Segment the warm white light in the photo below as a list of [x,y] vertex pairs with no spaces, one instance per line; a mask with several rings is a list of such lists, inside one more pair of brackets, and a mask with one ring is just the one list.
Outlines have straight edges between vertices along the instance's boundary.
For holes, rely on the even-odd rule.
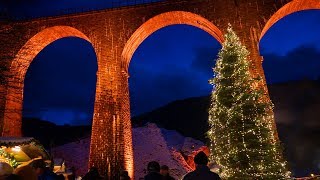
[[12,151],[16,152],[20,152],[21,151],[21,147],[20,146],[16,146],[12,148]]
[[215,68],[213,70],[215,75],[210,82],[215,84],[211,97],[211,105],[209,111],[209,121],[210,128],[208,135],[211,140],[211,152],[214,154],[210,157],[215,160],[220,167],[220,176],[224,179],[286,179],[290,177],[290,173],[286,168],[287,163],[282,158],[280,144],[274,134],[275,128],[273,125],[274,119],[272,112],[273,104],[265,97],[264,90],[259,86],[263,83],[260,78],[256,78],[250,75],[249,53],[241,43],[239,38],[232,29],[230,25],[219,53]]

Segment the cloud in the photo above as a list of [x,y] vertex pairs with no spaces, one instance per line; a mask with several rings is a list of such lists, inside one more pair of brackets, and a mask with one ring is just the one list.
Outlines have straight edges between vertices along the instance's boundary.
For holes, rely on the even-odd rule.
[[313,79],[320,77],[320,50],[316,48],[312,45],[304,45],[306,46],[301,46],[288,52],[285,56],[281,56],[273,54],[268,54],[264,55],[264,59],[263,66],[265,73],[267,83],[271,83],[284,82],[292,80],[299,80],[305,78]]

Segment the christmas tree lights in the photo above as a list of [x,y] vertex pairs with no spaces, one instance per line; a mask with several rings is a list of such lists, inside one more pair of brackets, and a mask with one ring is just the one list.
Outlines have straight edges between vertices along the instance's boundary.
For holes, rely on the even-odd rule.
[[211,106],[209,110],[209,121],[210,129],[207,135],[211,141],[211,158],[221,167],[220,174],[223,179],[236,179],[247,180],[268,179],[272,180],[285,179],[290,177],[290,171],[287,170],[287,163],[283,158],[280,143],[274,133],[274,118],[272,113],[273,105],[269,100],[266,100],[263,89],[256,85],[260,83],[261,78],[254,78],[250,75],[248,58],[250,54],[241,43],[238,37],[229,25],[222,48],[219,53],[214,71],[215,77],[209,81],[214,87],[211,98]]

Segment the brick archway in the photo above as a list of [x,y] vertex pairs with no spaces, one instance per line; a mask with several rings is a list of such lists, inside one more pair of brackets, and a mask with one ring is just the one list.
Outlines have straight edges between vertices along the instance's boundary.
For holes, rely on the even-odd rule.
[[135,31],[127,42],[122,53],[122,64],[125,71],[128,72],[129,65],[132,57],[134,53],[141,43],[149,36],[156,31],[167,26],[180,24],[189,25],[199,28],[205,31],[214,37],[218,42],[223,43],[223,35],[221,31],[212,23],[208,20],[196,14],[184,11],[172,11],[170,12],[162,13],[150,19],[143,24]]
[[6,94],[6,99],[4,115],[3,127],[2,136],[21,136],[22,113],[23,95],[24,81],[26,73],[31,63],[38,53],[47,46],[51,43],[59,39],[67,37],[77,37],[85,40],[90,42],[89,38],[77,29],[67,26],[54,26],[45,29],[39,32],[27,41],[24,45],[18,52],[13,60],[11,64],[7,81],[8,82],[8,86]]
[[320,10],[320,1],[318,0],[294,0],[289,3],[285,5],[276,12],[271,17],[267,22],[261,33],[260,37],[260,41],[269,29],[280,20],[285,17],[291,14],[301,11],[307,10],[318,9]]
[[[128,70],[130,62],[134,53],[141,43],[154,32],[162,28],[172,25],[176,25],[180,24],[189,25],[199,28],[205,31],[214,37],[217,41],[221,43],[224,41],[222,32],[212,23],[206,19],[196,14],[188,12],[182,11],[172,11],[157,15],[147,21],[143,24],[134,32],[125,45],[122,52],[121,67],[123,73],[128,75]],[[130,177],[133,177],[134,168],[132,143],[126,143],[132,141],[131,123],[129,101],[130,103],[129,94],[129,88],[128,81],[126,78],[126,82],[123,84],[125,91],[125,95],[123,105],[123,112],[126,111],[124,114],[128,115],[124,119],[126,127],[124,129],[125,149],[124,155],[126,160],[125,163],[125,169],[129,171]]]

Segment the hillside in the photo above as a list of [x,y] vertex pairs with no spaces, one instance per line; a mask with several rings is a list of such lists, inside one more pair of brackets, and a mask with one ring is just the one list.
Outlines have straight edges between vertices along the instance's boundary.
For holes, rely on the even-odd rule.
[[[269,87],[269,93],[271,98],[275,105],[274,112],[280,139],[283,143],[285,148],[285,153],[292,169],[299,176],[309,175],[312,172],[316,172],[320,166],[320,141],[318,141],[320,134],[320,123],[319,119],[320,115],[320,85],[319,81],[310,81],[306,80],[304,81],[293,82],[271,85]],[[208,128],[207,120],[208,118],[208,109],[210,102],[210,96],[192,98],[176,101],[148,113],[132,118],[133,127],[140,127],[145,126],[148,122],[152,122],[163,128],[177,131],[186,137],[191,137],[206,142],[205,134]],[[34,119],[23,119],[23,130],[24,136],[31,136],[37,138],[47,147],[61,145],[70,142],[76,141],[82,137],[88,137],[92,128],[88,126],[58,126],[54,124]]]
[[[179,179],[188,172],[191,171],[194,165],[191,161],[197,152],[202,151],[209,152],[202,142],[189,138],[184,137],[175,131],[158,128],[155,124],[147,124],[145,127],[133,128],[133,143],[134,155],[135,179],[139,179],[145,176],[147,171],[146,169],[148,162],[156,160],[162,165],[167,165],[170,167],[172,176]],[[52,149],[52,153],[54,157],[62,158],[66,160],[66,166],[70,168],[74,166],[77,175],[84,175],[87,171],[87,167],[89,151],[90,139],[89,137],[76,141]]]
[[24,118],[22,122],[22,130],[23,136],[29,137],[33,137],[40,141],[46,148],[48,148],[64,144],[75,141],[85,136],[89,136],[91,133],[91,126],[71,126],[69,125],[59,126],[50,122],[44,121],[37,119],[28,118]]
[[148,122],[155,123],[160,126],[168,129],[172,129],[176,130],[181,133],[185,136],[192,137],[200,140],[205,141],[205,133],[208,129],[208,122],[207,124],[208,116],[208,109],[210,101],[209,97],[200,97],[196,98],[191,98],[183,100],[175,101],[165,106],[155,110],[149,113],[144,114],[140,116],[134,117],[132,119],[133,126],[141,126]]
[[[274,112],[280,139],[282,141],[286,151],[286,156],[290,163],[292,169],[299,175],[307,175],[311,172],[316,172],[320,164],[320,156],[318,155],[320,150],[320,143],[318,139],[320,136],[320,123],[319,119],[320,115],[320,81],[315,81],[306,80],[302,81],[292,82],[270,85],[269,90],[270,97],[275,106]],[[189,136],[200,140],[206,142],[205,134],[208,128],[207,120],[208,118],[208,108],[210,104],[210,96],[193,98],[182,100],[172,102],[165,106],[148,113],[132,118],[132,122],[134,126],[139,126],[143,125],[147,122],[153,122],[164,128],[176,130],[185,136]]]
[[[297,131],[302,128],[320,128],[320,122],[318,117],[320,117],[320,81],[315,81],[305,80],[303,81],[292,82],[280,84],[276,84],[268,86],[270,97],[275,106],[274,110],[276,123],[282,126],[283,125],[290,127]],[[208,128],[207,119],[208,121],[208,109],[210,105],[210,96],[205,96],[201,97],[191,98],[172,102],[167,105],[150,112],[132,118],[133,126],[141,126],[148,122],[153,122],[163,127],[170,129],[174,129],[186,136],[189,136],[200,140],[205,141],[205,133]]]

